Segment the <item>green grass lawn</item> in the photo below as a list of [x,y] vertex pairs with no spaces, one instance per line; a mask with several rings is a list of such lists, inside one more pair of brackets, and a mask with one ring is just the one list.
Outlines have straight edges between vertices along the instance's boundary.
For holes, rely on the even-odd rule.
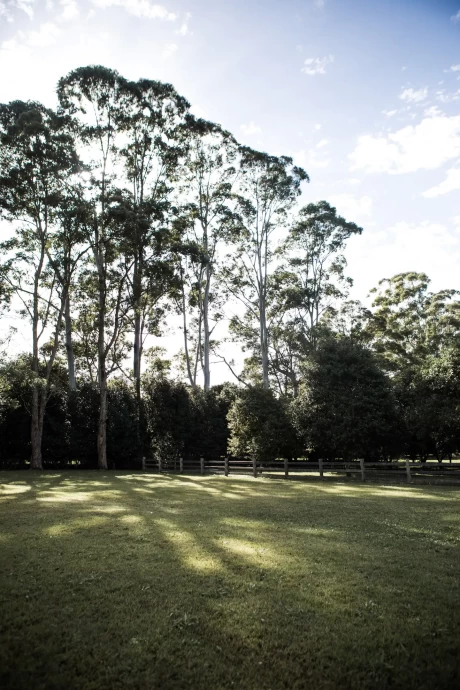
[[2,690],[105,689],[272,689],[435,689],[460,687],[460,489],[450,487],[365,485],[347,481],[307,482],[244,478],[160,476],[125,473],[70,472],[64,473],[4,473],[0,474],[0,686]]

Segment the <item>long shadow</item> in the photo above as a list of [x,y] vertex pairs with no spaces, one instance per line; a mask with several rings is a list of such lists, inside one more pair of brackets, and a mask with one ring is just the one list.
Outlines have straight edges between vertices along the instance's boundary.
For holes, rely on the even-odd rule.
[[458,642],[460,593],[457,580],[458,546],[454,507],[459,491],[436,492],[410,488],[403,491],[362,486],[310,486],[285,482],[179,477],[89,473],[69,481],[58,477],[32,481],[31,489],[6,502],[2,515],[1,593],[2,601],[0,663],[0,685],[6,688],[209,688],[450,688],[458,686]]

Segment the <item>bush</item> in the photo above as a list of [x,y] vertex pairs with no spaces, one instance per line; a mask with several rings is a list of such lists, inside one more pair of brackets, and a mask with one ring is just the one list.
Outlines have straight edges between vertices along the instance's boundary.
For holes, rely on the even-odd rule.
[[289,409],[286,401],[275,397],[272,391],[259,386],[255,386],[240,391],[229,410],[228,421],[231,434],[229,444],[229,453],[238,456],[247,455],[259,461],[266,461],[273,460],[278,457],[291,457],[297,454],[298,448],[296,433],[289,417]]
[[305,444],[314,457],[351,459],[358,458],[376,460],[387,456],[394,443],[396,428],[395,408],[388,379],[380,369],[374,355],[364,347],[347,338],[337,340],[330,338],[323,342],[314,354],[299,396],[292,405],[294,423]]

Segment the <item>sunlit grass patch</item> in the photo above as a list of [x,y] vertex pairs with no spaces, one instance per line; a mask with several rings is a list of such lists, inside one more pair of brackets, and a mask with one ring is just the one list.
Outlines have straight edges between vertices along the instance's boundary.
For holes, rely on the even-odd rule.
[[459,688],[460,592],[458,569],[460,562],[460,490],[450,487],[400,486],[341,482],[307,483],[284,480],[81,472],[69,474],[3,473],[0,477],[0,688],[93,689],[242,688],[246,690],[289,688],[405,688]]

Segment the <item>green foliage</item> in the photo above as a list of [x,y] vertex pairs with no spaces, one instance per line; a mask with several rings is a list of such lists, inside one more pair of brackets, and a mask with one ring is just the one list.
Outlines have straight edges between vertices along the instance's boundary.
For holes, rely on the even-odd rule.
[[260,386],[254,386],[240,391],[229,410],[228,421],[231,434],[229,444],[229,452],[234,455],[239,456],[247,455],[261,461],[273,460],[278,457],[286,457],[295,455],[297,450],[296,435],[289,418],[289,413],[286,400],[275,397],[272,391]]
[[460,301],[454,297],[459,293],[455,290],[444,290],[437,293],[429,292],[430,279],[423,273],[408,272],[396,275],[390,279],[380,281],[379,286],[370,292],[375,295],[371,312],[369,312],[364,334],[374,351],[380,355],[385,368],[391,372],[402,372],[406,366],[419,366],[429,354],[438,354],[446,346],[460,346]]
[[393,387],[398,406],[398,414],[403,427],[405,452],[413,458],[419,457],[422,461],[426,460],[429,454],[435,454],[439,461],[458,451],[460,447],[460,352],[456,349],[445,349],[440,355],[428,355],[420,367],[408,367],[393,378]]
[[212,459],[225,455],[229,434],[226,419],[231,403],[236,394],[234,386],[227,384],[204,391],[162,377],[145,382],[144,391],[145,413],[152,454],[157,458],[164,460],[176,460],[181,456],[197,460],[201,457]]
[[[292,419],[306,449],[316,456],[382,458],[402,452],[423,459],[434,452],[440,460],[458,450],[460,439],[460,302],[457,290],[430,291],[430,279],[423,273],[405,272],[379,283],[371,310],[347,299],[352,280],[346,275],[345,245],[363,229],[340,216],[326,200],[308,204],[293,214],[307,174],[288,156],[275,156],[243,146],[217,124],[191,116],[189,103],[169,84],[149,80],[129,81],[113,70],[97,65],[77,68],[58,82],[59,111],[55,112],[34,101],[0,104],[0,217],[15,223],[13,236],[1,244],[0,311],[19,303],[19,315],[31,322],[29,352],[0,366],[0,463],[23,462],[30,456],[34,468],[44,465],[137,466],[141,456],[152,454],[163,459],[218,457],[230,452],[263,459],[296,455],[300,450]],[[182,315],[184,373],[191,386],[169,379],[170,363],[157,348],[148,348],[148,336],[162,336],[166,318],[173,309]],[[228,320],[230,333],[248,355],[239,374],[218,350],[218,324]],[[221,360],[247,389],[227,385],[211,388],[211,353]],[[127,358],[132,349],[133,365],[127,372]],[[143,356],[149,369],[142,378]],[[198,387],[200,370],[204,391]]]
[[292,404],[294,423],[306,446],[315,457],[353,459],[357,458],[374,459],[386,457],[395,429],[395,413],[389,382],[379,367],[374,355],[362,346],[346,338],[337,340],[330,338],[320,344],[312,359],[301,394]]

